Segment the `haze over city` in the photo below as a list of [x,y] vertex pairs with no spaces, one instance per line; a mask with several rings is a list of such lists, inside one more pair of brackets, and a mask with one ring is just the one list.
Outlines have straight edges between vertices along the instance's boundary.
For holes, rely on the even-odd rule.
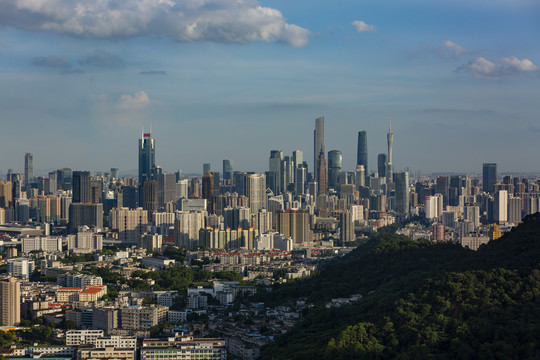
[[200,173],[203,161],[219,168],[223,158],[233,159],[235,169],[264,172],[270,149],[303,150],[307,160],[312,158],[314,118],[326,117],[326,150],[342,150],[344,169],[352,172],[356,163],[357,131],[367,130],[370,164],[376,164],[376,155],[385,151],[388,117],[392,117],[395,168],[426,172],[480,172],[483,162],[498,162],[499,171],[540,171],[537,160],[538,117],[540,5],[533,1],[457,1],[453,2],[347,1],[242,1],[160,2],[124,1],[120,4],[45,0],[39,3],[6,0],[0,6],[0,114],[3,126],[1,149],[4,155],[1,172],[11,169],[22,171],[24,153],[34,153],[36,170],[64,167],[102,171],[118,166],[121,172],[137,169],[136,145],[144,127],[156,140],[156,162],[166,170]]

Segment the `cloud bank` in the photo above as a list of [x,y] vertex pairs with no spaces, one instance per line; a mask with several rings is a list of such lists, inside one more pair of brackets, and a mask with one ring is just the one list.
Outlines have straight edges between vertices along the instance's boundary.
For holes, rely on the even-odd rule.
[[513,57],[500,59],[500,63],[496,64],[482,57],[474,58],[456,69],[456,72],[461,73],[469,73],[478,78],[487,78],[496,79],[502,76],[515,75],[520,73],[536,71],[539,68],[530,60],[525,58],[521,60],[514,56]]
[[128,38],[142,36],[162,36],[184,42],[207,41],[222,43],[246,43],[255,41],[280,42],[295,47],[305,46],[308,42],[309,31],[296,25],[288,23],[279,10],[261,6],[257,0],[113,0],[109,1],[97,0],[1,0],[0,5],[0,25],[9,26],[32,31],[48,31],[85,37],[109,39]]
[[361,33],[368,32],[376,32],[377,30],[375,26],[374,25],[366,24],[364,21],[356,20],[350,24],[356,28],[357,32]]

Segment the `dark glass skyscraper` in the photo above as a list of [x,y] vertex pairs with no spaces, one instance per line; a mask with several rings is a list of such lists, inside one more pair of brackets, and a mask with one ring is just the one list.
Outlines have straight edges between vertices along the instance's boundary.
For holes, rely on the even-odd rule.
[[153,170],[155,166],[155,140],[152,138],[150,133],[143,133],[143,137],[139,141],[139,183],[141,187],[146,180],[153,180]]
[[367,132],[365,131],[358,132],[357,156],[357,165],[363,165],[366,173],[367,177],[369,172],[368,169],[368,161],[367,138]]
[[231,160],[225,159],[223,161],[223,179],[226,180],[232,180],[233,178],[233,165]]
[[497,180],[497,164],[495,163],[484,163],[483,166],[483,191],[491,193],[494,192],[494,185],[496,184]]
[[26,153],[25,156],[24,177],[24,185],[27,186],[30,184],[34,183],[33,164],[33,154],[29,153]]
[[333,150],[328,152],[328,187],[336,189],[338,182],[338,176],[342,169],[342,152],[338,150]]
[[377,164],[378,166],[378,173],[379,177],[383,178],[386,177],[387,157],[388,156],[384,153],[379,153],[377,158],[378,162]]
[[86,203],[84,204],[92,203],[91,198],[90,171],[73,171],[72,180],[73,184],[72,203]]

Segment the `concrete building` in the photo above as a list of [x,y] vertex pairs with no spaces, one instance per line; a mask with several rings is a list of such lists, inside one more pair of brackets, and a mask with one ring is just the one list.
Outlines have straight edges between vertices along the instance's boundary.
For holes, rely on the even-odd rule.
[[33,259],[25,258],[16,258],[14,259],[9,259],[7,262],[7,270],[8,274],[15,277],[20,278],[28,279],[32,274],[34,272],[35,264]]
[[21,300],[20,283],[17,279],[10,277],[4,281],[0,281],[0,323],[6,326],[12,326],[20,324],[21,314]]
[[168,307],[160,305],[152,305],[147,307],[133,306],[126,307],[121,309],[121,325],[123,329],[136,330],[147,330],[161,323],[167,319],[167,315]]
[[[277,231],[293,239],[295,247],[310,246],[313,240],[313,234],[310,225],[310,214],[304,211],[284,210],[282,211],[278,211],[276,215],[277,225]],[[322,168],[321,171],[325,171]]]
[[138,244],[140,236],[146,232],[148,221],[148,211],[141,208],[134,209],[122,208],[115,208],[110,211],[109,216],[109,225],[110,229],[118,231],[118,240],[124,243]]
[[65,335],[66,341],[66,346],[76,346],[88,344],[95,344],[97,339],[104,336],[103,330],[68,330]]
[[210,338],[204,339],[195,339],[191,336],[163,339],[146,339],[142,341],[142,345],[140,349],[140,360],[157,360],[196,359],[213,359],[217,360],[226,359],[227,355],[226,345],[226,341],[222,339],[214,339]]
[[62,237],[31,237],[27,238],[22,238],[21,243],[22,253],[28,253],[32,251],[54,252],[58,252],[62,251]]

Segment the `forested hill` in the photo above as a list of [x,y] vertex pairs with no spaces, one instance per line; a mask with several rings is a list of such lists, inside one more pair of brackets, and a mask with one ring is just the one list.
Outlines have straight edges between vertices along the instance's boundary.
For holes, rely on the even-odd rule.
[[[527,217],[522,224],[511,232],[474,252],[451,244],[416,243],[403,236],[385,235],[370,241],[343,258],[333,261],[312,278],[276,288],[266,299],[269,304],[284,303],[303,296],[317,305],[294,328],[263,349],[261,359],[540,359],[540,213]],[[324,303],[332,298],[349,296],[356,293],[364,294],[363,299],[349,306],[330,309],[324,308]]]

